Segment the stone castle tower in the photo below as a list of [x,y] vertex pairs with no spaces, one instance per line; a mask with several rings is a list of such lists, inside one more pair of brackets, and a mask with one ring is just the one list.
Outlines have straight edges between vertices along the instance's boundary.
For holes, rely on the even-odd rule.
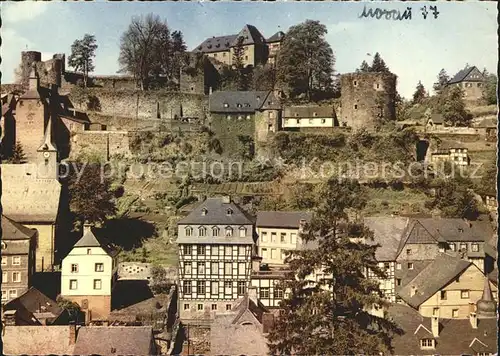
[[41,86],[48,87],[54,85],[61,86],[61,79],[65,70],[65,54],[54,54],[52,59],[45,61],[41,61],[41,52],[35,51],[23,51],[21,55],[21,63],[19,75],[20,82],[25,89],[29,89],[29,79],[33,68],[36,68],[36,72],[38,76]]
[[339,122],[341,126],[345,125],[351,127],[355,130],[365,128],[373,130],[381,120],[395,120],[395,110],[396,88],[397,76],[391,73],[386,73],[364,72],[362,73],[350,73],[341,75],[341,112],[339,116]]

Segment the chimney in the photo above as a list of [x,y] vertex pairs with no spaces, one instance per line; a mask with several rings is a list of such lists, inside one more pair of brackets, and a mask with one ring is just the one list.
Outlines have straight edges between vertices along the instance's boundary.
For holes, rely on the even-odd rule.
[[213,91],[212,87],[209,87],[209,94],[212,94],[212,89]]
[[306,223],[306,220],[304,219],[300,219],[299,224],[299,231],[302,231]]
[[417,288],[415,286],[411,286],[410,295],[410,297],[412,297],[416,294]]
[[92,224],[91,224],[87,221],[85,221],[83,225],[83,235],[88,234],[86,233],[91,232]]
[[254,256],[252,259],[252,271],[254,272],[258,272],[260,271],[260,267],[262,259],[262,258],[258,256]]
[[474,313],[470,313],[470,317],[469,318],[471,326],[473,329],[477,329],[478,324],[477,319],[477,314],[473,312]]
[[74,345],[76,342],[77,333],[76,332],[76,326],[75,322],[71,321],[69,325],[69,343],[70,345]]
[[8,310],[4,312],[4,318],[5,326],[13,326],[17,325],[17,311],[15,310]]
[[249,286],[248,289],[248,295],[249,299],[257,305],[258,303],[257,292],[257,288],[253,286]]
[[439,335],[439,320],[438,316],[433,316],[431,320],[431,325],[432,333],[434,337],[438,337]]

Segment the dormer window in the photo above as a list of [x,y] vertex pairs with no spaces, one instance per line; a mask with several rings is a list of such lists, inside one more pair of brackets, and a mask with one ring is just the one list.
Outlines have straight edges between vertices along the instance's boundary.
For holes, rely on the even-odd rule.
[[203,216],[207,215],[207,211],[208,212],[206,208],[203,208],[202,211],[202,216]]
[[225,103],[223,104],[225,108],[228,108],[229,106],[229,104],[227,103]]
[[237,102],[237,107],[240,108],[242,107],[242,104],[238,103]]
[[6,249],[6,244],[3,242],[1,242],[1,248],[2,250]]
[[249,103],[245,103],[245,107],[249,108],[250,106],[250,104]]
[[313,114],[313,117],[317,117],[317,113],[315,111]]
[[246,237],[246,228],[242,226],[242,227],[239,228],[239,237]]
[[420,342],[420,348],[423,349],[434,349],[434,344],[435,340],[433,339],[421,339]]
[[226,214],[227,216],[231,216],[233,214],[233,210],[229,208],[229,209],[226,210]]
[[188,236],[192,236],[193,229],[190,227],[186,227],[185,230],[185,235]]
[[464,232],[463,228],[458,228],[458,230],[461,234],[462,233]]
[[198,232],[199,232],[199,236],[202,237],[206,236],[206,228],[204,227],[199,227]]
[[233,235],[233,230],[232,228],[228,226],[228,227],[225,228],[225,236],[228,237],[232,237]]
[[217,227],[215,225],[212,229],[212,234],[214,237],[218,237],[219,235],[220,229]]

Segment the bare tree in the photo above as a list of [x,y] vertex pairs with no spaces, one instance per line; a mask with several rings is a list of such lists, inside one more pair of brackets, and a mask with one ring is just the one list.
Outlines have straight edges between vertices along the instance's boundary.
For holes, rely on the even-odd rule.
[[135,77],[140,84],[142,90],[148,90],[152,78],[158,78],[159,76],[168,74],[172,57],[171,34],[166,22],[161,20],[159,16],[153,14],[149,14],[144,17],[134,17],[128,28],[123,34],[121,38],[119,62],[120,66],[120,72],[130,73]]

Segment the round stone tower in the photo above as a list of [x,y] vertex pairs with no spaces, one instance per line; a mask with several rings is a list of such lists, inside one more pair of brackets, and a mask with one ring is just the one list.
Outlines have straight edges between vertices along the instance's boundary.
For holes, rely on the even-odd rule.
[[339,121],[340,126],[349,126],[356,130],[361,128],[374,129],[379,121],[390,120],[395,120],[395,104],[397,76],[391,73],[373,72],[361,72],[341,75],[341,111]]
[[21,59],[20,78],[20,82],[27,90],[29,83],[30,73],[32,69],[34,64],[41,61],[41,52],[35,51],[23,51],[21,54]]

